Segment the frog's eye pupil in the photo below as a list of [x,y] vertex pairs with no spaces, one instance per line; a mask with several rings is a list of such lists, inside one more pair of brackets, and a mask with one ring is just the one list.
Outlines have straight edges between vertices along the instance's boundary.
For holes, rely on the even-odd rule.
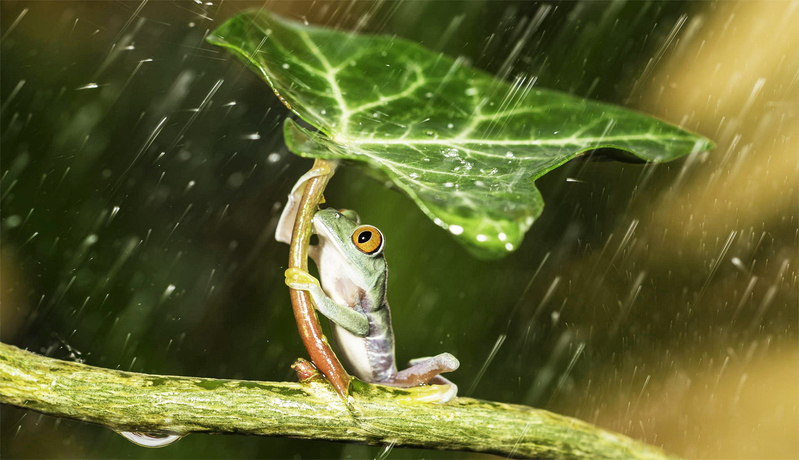
[[364,225],[356,229],[352,235],[352,241],[357,248],[362,252],[366,254],[375,256],[381,253],[383,248],[383,237],[380,231],[375,227]]

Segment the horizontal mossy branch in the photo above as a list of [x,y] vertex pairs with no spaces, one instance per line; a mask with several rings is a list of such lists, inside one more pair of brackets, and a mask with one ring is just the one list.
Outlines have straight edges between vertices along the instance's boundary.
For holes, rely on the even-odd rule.
[[96,423],[117,430],[160,431],[179,433],[229,433],[268,436],[282,436],[442,449],[479,451],[519,457],[585,459],[668,459],[661,450],[577,420],[528,407],[462,398],[445,405],[413,401],[435,388],[397,389],[354,382],[349,401],[345,404],[327,380],[318,377],[302,383],[244,381],[153,375],[106,369],[43,357],[0,342],[0,402],[50,415]]

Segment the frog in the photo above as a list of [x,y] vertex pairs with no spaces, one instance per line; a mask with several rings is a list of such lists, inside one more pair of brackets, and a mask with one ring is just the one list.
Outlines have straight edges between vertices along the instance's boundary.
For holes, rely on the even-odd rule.
[[[440,375],[458,370],[459,362],[452,354],[444,352],[434,356],[411,360],[406,370],[398,371],[395,355],[395,339],[391,319],[391,311],[386,297],[388,266],[384,255],[385,238],[382,232],[374,226],[362,224],[356,211],[326,208],[317,211],[313,218],[313,232],[318,236],[318,243],[309,246],[309,255],[318,268],[321,281],[306,271],[295,268],[286,269],[286,283],[290,288],[308,292],[318,312],[327,317],[331,324],[331,335],[342,362],[353,375],[364,382],[402,388],[410,388],[427,384],[440,385],[442,389],[432,401],[445,404],[457,396],[457,385]],[[322,167],[310,171],[301,177],[292,189],[277,226],[275,235],[277,241],[289,244],[300,199],[308,180],[319,175],[331,173],[328,168]]]

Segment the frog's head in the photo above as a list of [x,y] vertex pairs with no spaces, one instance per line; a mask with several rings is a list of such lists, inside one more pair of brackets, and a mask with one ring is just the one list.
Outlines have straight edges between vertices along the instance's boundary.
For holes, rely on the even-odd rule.
[[317,212],[314,217],[314,228],[326,248],[329,241],[339,256],[343,258],[351,276],[362,278],[363,281],[377,281],[378,277],[384,276],[386,269],[386,263],[383,252],[385,242],[382,234],[377,228],[367,225],[361,225],[357,215],[354,211],[348,210],[337,211],[329,208]]

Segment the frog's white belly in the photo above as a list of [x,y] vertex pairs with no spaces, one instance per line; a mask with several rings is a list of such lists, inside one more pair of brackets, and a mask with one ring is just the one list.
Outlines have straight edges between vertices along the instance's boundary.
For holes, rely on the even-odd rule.
[[330,322],[332,334],[338,346],[337,349],[338,353],[342,355],[342,359],[350,372],[360,379],[367,382],[375,382],[375,377],[370,360],[365,337],[359,337],[351,333],[345,329],[332,322]]
[[338,346],[338,350],[346,367],[357,377],[366,382],[374,383],[383,381],[397,372],[395,361],[395,353],[393,335],[390,320],[390,313],[386,304],[381,310],[367,314],[370,324],[370,334],[365,337],[358,337],[345,329],[331,322],[333,336]]

